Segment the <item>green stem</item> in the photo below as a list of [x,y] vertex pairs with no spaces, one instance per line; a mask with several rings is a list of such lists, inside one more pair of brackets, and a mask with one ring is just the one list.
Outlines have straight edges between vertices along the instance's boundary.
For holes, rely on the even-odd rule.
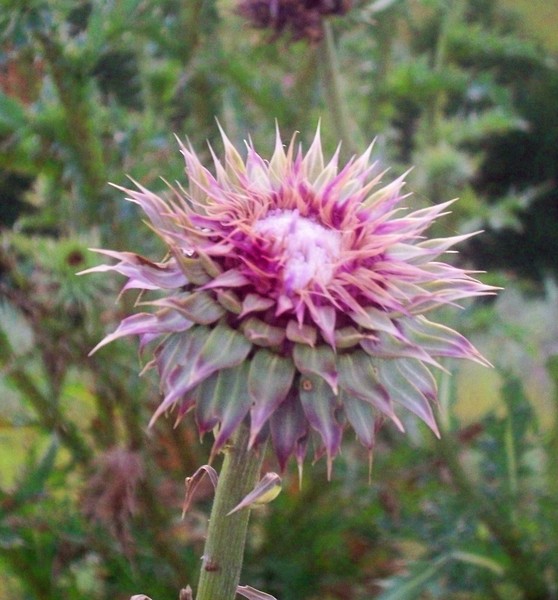
[[326,21],[324,25],[324,31],[323,50],[320,54],[322,62],[326,100],[338,138],[344,143],[341,149],[341,159],[347,159],[359,152],[359,145],[356,132],[349,116],[349,112],[343,92],[343,85],[331,25]]
[[242,565],[250,510],[245,509],[228,516],[228,512],[236,506],[257,484],[264,452],[263,448],[256,452],[248,448],[249,432],[246,426],[241,426],[233,438],[231,444],[227,449],[220,475],[210,519],[197,595],[196,600],[231,600],[235,598]]
[[[432,63],[432,72],[441,75],[448,62],[448,51],[449,35],[453,27],[462,20],[466,4],[461,0],[457,0],[449,5],[446,12],[442,17],[442,21],[439,35],[437,40]],[[433,145],[439,142],[440,132],[440,125],[444,115],[444,110],[447,98],[447,90],[441,87],[426,108],[426,117],[428,125],[427,132],[427,138]]]

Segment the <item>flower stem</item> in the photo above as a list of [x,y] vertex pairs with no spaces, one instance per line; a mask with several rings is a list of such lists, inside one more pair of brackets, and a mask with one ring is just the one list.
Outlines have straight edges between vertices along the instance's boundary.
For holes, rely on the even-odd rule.
[[326,102],[338,137],[343,143],[341,150],[342,157],[346,159],[358,153],[360,139],[356,139],[358,135],[349,115],[349,111],[343,91],[343,84],[331,25],[326,21],[324,25],[324,35],[323,46],[321,54]]
[[243,559],[250,510],[241,510],[227,517],[227,513],[239,503],[256,485],[260,471],[264,452],[262,447],[258,452],[248,449],[249,430],[243,425],[238,430],[226,452],[217,487],[209,524],[196,600],[234,600],[238,586]]

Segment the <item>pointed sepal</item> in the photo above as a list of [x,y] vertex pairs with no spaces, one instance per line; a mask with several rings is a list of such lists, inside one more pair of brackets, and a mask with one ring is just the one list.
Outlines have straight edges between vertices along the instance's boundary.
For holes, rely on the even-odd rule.
[[287,462],[292,455],[296,456],[299,462],[304,458],[306,447],[306,443],[308,436],[308,424],[298,396],[298,390],[291,389],[287,397],[277,408],[270,417],[270,426],[273,446],[278,460],[281,471],[284,472]]
[[316,328],[310,325],[302,324],[301,326],[296,320],[291,320],[287,323],[286,332],[286,337],[291,341],[301,344],[305,344],[313,348],[316,344],[317,340],[317,332]]
[[378,412],[370,403],[355,396],[351,396],[345,393],[342,396],[344,411],[347,418],[354,430],[358,439],[367,449],[372,450],[375,444],[375,440],[378,418]]
[[394,401],[413,413],[428,425],[437,437],[441,437],[432,411],[431,402],[427,397],[410,379],[405,368],[401,368],[399,364],[402,361],[394,360],[392,361],[383,361],[379,368],[379,378],[389,392],[391,397]]
[[138,313],[122,320],[116,330],[112,333],[108,335],[91,350],[89,355],[93,354],[102,347],[117,339],[130,335],[138,335],[142,337],[142,346],[146,337],[149,340],[153,338],[167,333],[180,332],[186,331],[192,327],[193,323],[189,320],[175,311],[166,309],[153,313]]
[[365,352],[358,351],[342,355],[338,358],[339,384],[340,388],[348,394],[368,402],[384,415],[394,421],[398,428],[403,431],[403,426],[394,411],[390,395],[384,386],[378,380],[379,371],[372,360]]
[[272,501],[278,496],[282,489],[282,482],[281,477],[276,473],[270,472],[265,474],[252,491],[244,497],[242,501],[229,512],[227,516],[245,508],[256,508],[264,505]]
[[319,433],[326,449],[328,464],[328,480],[331,476],[332,460],[338,454],[342,437],[342,427],[337,420],[336,414],[339,407],[338,398],[329,385],[321,377],[313,375],[305,375],[301,377],[299,391],[301,404],[310,426]]
[[337,394],[338,388],[338,375],[336,365],[336,359],[334,351],[329,346],[321,345],[316,348],[311,348],[310,346],[299,344],[295,344],[293,351],[293,360],[299,372],[306,375],[314,374],[318,375],[328,383],[334,393]]
[[433,356],[440,357],[465,358],[476,362],[484,366],[492,366],[468,340],[464,336],[450,328],[441,324],[430,321],[423,316],[419,315],[412,319],[405,320],[404,325],[404,330],[407,337],[411,339],[420,347]]
[[233,367],[243,362],[250,352],[252,345],[244,336],[221,322],[212,329],[201,326],[194,327],[189,335],[185,336],[185,351],[183,355],[175,357],[174,363],[168,359],[170,370],[165,378],[166,395],[163,401],[154,414],[149,424],[151,424],[166,410],[182,397],[196,387],[211,375],[219,370]]
[[285,332],[283,328],[270,325],[255,317],[250,317],[242,322],[241,329],[247,339],[249,339],[253,344],[264,347],[268,347],[279,346],[285,338]]
[[292,383],[295,372],[295,368],[290,358],[281,356],[266,349],[259,349],[251,360],[248,381],[248,387],[250,396],[253,402],[251,410],[251,422],[250,445],[253,445],[259,432],[270,416],[287,396]]
[[247,385],[249,363],[245,361],[235,367],[228,369],[222,369],[201,384],[196,395],[196,408],[195,413],[199,431],[202,436],[207,432],[217,427],[215,434],[215,441],[211,452],[212,458],[221,449],[248,413],[251,403]]
[[162,299],[149,303],[151,305],[167,307],[179,312],[187,319],[196,323],[204,325],[212,324],[221,318],[225,313],[225,309],[207,292],[200,291],[192,293]]

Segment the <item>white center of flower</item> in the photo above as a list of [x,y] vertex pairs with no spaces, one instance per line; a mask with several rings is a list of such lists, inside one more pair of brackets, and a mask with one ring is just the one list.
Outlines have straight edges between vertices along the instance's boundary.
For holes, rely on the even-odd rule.
[[341,232],[326,228],[312,220],[301,216],[297,210],[278,210],[270,213],[264,218],[256,222],[255,231],[266,239],[270,244],[271,252],[282,259],[284,271],[284,285],[287,292],[298,291],[307,287],[310,282],[316,282],[326,285],[331,279],[334,272],[335,264],[341,253]]

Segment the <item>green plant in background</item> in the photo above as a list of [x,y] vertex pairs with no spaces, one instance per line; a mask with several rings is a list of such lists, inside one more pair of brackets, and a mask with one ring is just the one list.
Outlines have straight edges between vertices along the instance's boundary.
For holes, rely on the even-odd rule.
[[[489,414],[479,422],[443,437],[440,448],[416,457],[440,472],[434,478],[419,463],[405,458],[406,466],[414,488],[413,504],[398,503],[397,511],[406,523],[400,529],[402,544],[405,540],[405,531],[417,542],[416,553],[419,558],[406,575],[386,581],[387,590],[380,598],[411,598],[427,589],[431,595],[467,593],[472,597],[531,598],[552,597],[556,579],[556,543],[549,533],[555,526],[549,481],[555,464],[548,438],[543,443],[534,436],[536,425],[530,404],[519,381],[506,373],[502,393],[506,409],[501,415]],[[436,496],[436,477],[450,477],[455,487],[442,498]]]
[[[198,567],[206,521],[198,502],[179,523],[184,474],[193,473],[210,450],[185,429],[161,420],[147,436],[143,427],[158,399],[155,381],[136,379],[136,356],[121,342],[88,360],[87,351],[132,308],[127,294],[122,307],[114,306],[114,289],[71,274],[90,265],[85,246],[113,245],[160,257],[164,246],[129,223],[136,213],[105,182],[121,183],[124,172],[152,188],[163,169],[170,182],[181,178],[182,167],[169,131],[188,135],[206,165],[205,139],[219,149],[216,115],[237,146],[250,131],[257,146],[266,147],[276,118],[287,138],[297,129],[306,144],[321,117],[324,147],[331,153],[340,138],[347,154],[363,152],[362,141],[381,133],[374,153],[399,174],[416,163],[409,184],[420,206],[458,195],[462,198],[436,234],[444,237],[487,227],[488,233],[464,244],[459,264],[494,265],[540,281],[552,270],[555,234],[556,69],[551,56],[527,37],[508,9],[516,0],[436,1],[355,1],[344,15],[318,16],[318,30],[329,34],[309,43],[252,29],[237,12],[237,1],[85,2],[4,0],[0,14],[0,277],[2,349],[0,353],[0,474],[1,504],[0,597],[126,598],[140,588],[156,598],[170,597]],[[390,597],[527,597],[502,544],[481,511],[452,494],[448,468],[422,430],[405,421],[408,437],[401,445],[386,428],[379,433],[374,485],[366,487],[366,450],[347,442],[325,493],[321,464],[306,472],[303,490],[281,494],[276,508],[256,514],[248,542],[246,580],[282,598],[370,598],[380,594],[379,582],[391,577]],[[556,306],[551,287],[520,281],[495,304],[467,308],[459,324],[497,364],[499,376],[461,368],[454,379],[451,427],[468,481],[513,521],[532,571],[540,570],[547,598],[556,595],[555,550],[542,535],[556,527],[552,501],[555,477],[555,379],[551,378],[556,335],[550,326]],[[505,403],[499,387],[519,405],[522,398],[503,384],[515,376],[525,393],[527,431],[488,440],[486,420],[505,420]],[[138,465],[142,474],[119,488],[118,464]],[[528,449],[513,460],[511,439],[522,434]],[[282,531],[279,512],[289,515],[293,537]],[[304,540],[297,550],[276,541],[282,538]],[[490,457],[500,466],[488,473],[478,469]],[[492,282],[511,287],[502,274],[492,273]],[[90,509],[115,501],[114,511]],[[104,493],[95,482],[112,481]],[[199,487],[201,505],[210,491]],[[340,2],[332,12],[344,12],[348,5]],[[335,519],[328,507],[339,506]]]

